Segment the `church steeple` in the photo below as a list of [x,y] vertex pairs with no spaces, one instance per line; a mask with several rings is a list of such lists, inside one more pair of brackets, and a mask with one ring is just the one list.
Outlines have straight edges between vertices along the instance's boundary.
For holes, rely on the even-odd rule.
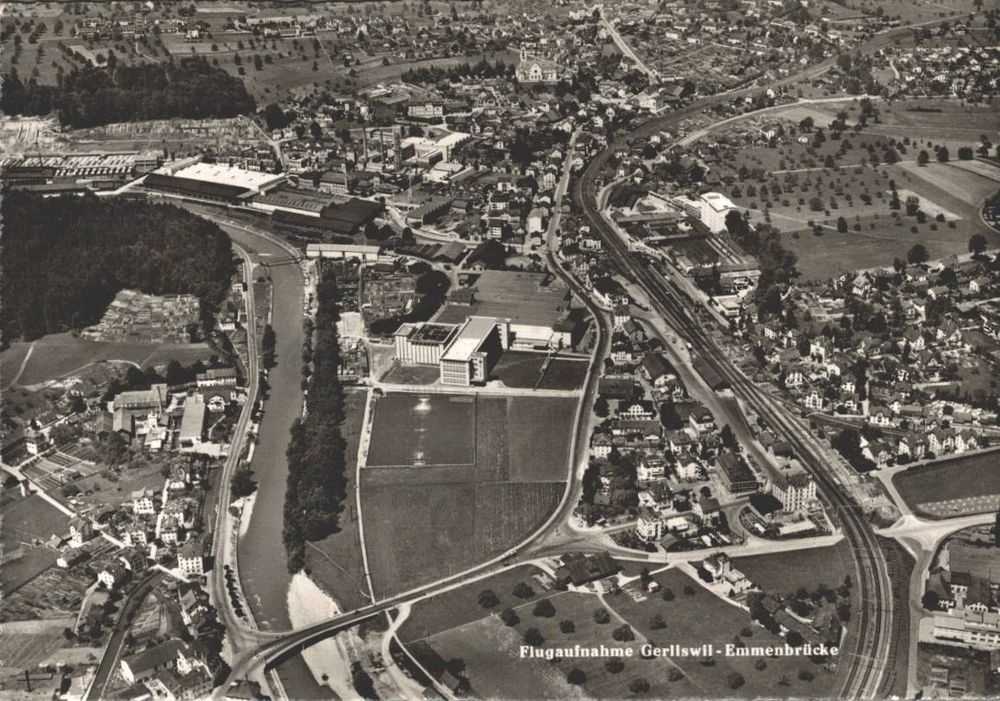
[[520,60],[522,63],[528,61],[528,53],[526,47],[522,46],[520,50]]

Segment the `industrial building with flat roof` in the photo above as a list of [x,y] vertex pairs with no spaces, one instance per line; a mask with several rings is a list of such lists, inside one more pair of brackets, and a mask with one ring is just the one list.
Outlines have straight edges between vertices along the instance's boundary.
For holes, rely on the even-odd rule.
[[457,332],[459,326],[454,324],[418,323],[402,323],[394,334],[394,343],[397,359],[405,365],[437,365],[445,349]]
[[469,386],[474,382],[485,382],[488,378],[489,372],[509,343],[509,323],[505,320],[488,317],[473,316],[468,319],[447,347],[440,360],[440,376],[442,384]]
[[570,289],[557,278],[547,273],[487,270],[482,272],[469,289],[471,296],[460,290],[440,312],[435,320],[440,323],[461,323],[471,316],[495,317],[509,320],[513,345],[524,346],[567,347],[572,345],[574,325],[569,318],[571,299]]
[[165,168],[157,172],[164,172],[169,175],[204,182],[241,187],[251,191],[255,194],[262,194],[274,189],[288,181],[286,175],[248,170],[225,164],[217,163],[196,162],[176,170]]
[[439,365],[441,384],[468,386],[474,383],[486,383],[489,373],[510,342],[510,328],[508,320],[492,317],[472,316],[460,324],[432,323],[403,323],[394,334],[394,344],[397,358],[403,365]]

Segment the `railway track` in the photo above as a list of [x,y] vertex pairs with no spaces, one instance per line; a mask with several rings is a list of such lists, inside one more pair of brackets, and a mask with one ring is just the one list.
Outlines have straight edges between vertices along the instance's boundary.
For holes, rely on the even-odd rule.
[[[842,693],[843,698],[874,698],[883,686],[884,669],[892,633],[892,595],[885,558],[877,539],[864,514],[830,472],[808,429],[788,414],[782,406],[755,384],[735,366],[696,320],[698,305],[679,289],[630,255],[627,246],[602,217],[595,198],[597,176],[611,151],[610,146],[588,165],[574,187],[574,197],[592,226],[601,233],[609,254],[623,272],[644,288],[657,311],[729,384],[732,389],[744,402],[767,420],[795,449],[804,465],[816,481],[825,504],[841,524],[851,549],[858,574],[858,595],[861,610],[851,625],[859,630],[852,649],[848,654],[850,667],[843,682]],[[647,125],[641,132],[663,129],[663,120],[657,120],[656,128]],[[673,116],[680,120],[694,110],[685,110]]]

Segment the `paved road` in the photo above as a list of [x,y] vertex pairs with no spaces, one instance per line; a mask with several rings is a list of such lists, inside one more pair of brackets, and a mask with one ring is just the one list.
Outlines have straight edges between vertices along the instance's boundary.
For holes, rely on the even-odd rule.
[[[213,600],[230,636],[230,643],[235,647],[245,643],[245,635],[252,630],[248,622],[236,615],[231,604],[224,575],[224,564],[236,569],[235,529],[237,525],[228,510],[231,500],[231,479],[240,462],[258,390],[259,372],[257,345],[257,329],[251,322],[247,326],[248,336],[247,401],[243,407],[233,434],[233,440],[218,483],[219,492],[215,504],[216,509],[212,536],[213,570],[209,573],[208,584]],[[249,287],[252,282],[253,268],[252,258],[244,248],[236,244],[235,248],[244,262],[244,281]],[[246,296],[247,318],[254,319],[255,310],[253,294]]]

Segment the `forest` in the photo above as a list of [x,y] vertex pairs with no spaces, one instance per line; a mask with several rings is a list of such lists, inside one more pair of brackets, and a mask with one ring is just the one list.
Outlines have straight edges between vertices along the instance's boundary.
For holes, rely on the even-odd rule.
[[338,374],[340,351],[336,325],[339,316],[336,278],[332,271],[326,270],[317,286],[317,305],[312,355],[313,368],[310,376],[306,418],[295,422],[291,429],[291,439],[287,449],[288,471],[284,509],[283,538],[287,554],[289,571],[295,573],[305,565],[304,542],[322,539],[336,530],[346,493],[346,445],[339,429],[344,419],[344,397]]
[[217,225],[177,207],[134,200],[100,199],[93,196],[47,198],[14,190],[4,195],[2,206],[4,235],[0,244],[4,272],[0,286],[4,303],[0,317],[4,340],[32,340],[46,334],[83,328],[97,322],[119,290],[134,289],[149,294],[194,294],[201,300],[204,319],[225,299],[230,279],[235,271],[230,240]]
[[190,57],[166,64],[142,65],[109,64],[106,69],[88,65],[74,70],[63,77],[59,85],[42,85],[33,79],[23,82],[14,70],[3,76],[3,90],[0,96],[0,110],[7,115],[45,115],[55,111],[62,125],[77,128],[84,128],[119,122],[138,121],[179,117],[192,119],[226,117],[252,113],[256,104],[239,79],[210,64],[202,57]]

